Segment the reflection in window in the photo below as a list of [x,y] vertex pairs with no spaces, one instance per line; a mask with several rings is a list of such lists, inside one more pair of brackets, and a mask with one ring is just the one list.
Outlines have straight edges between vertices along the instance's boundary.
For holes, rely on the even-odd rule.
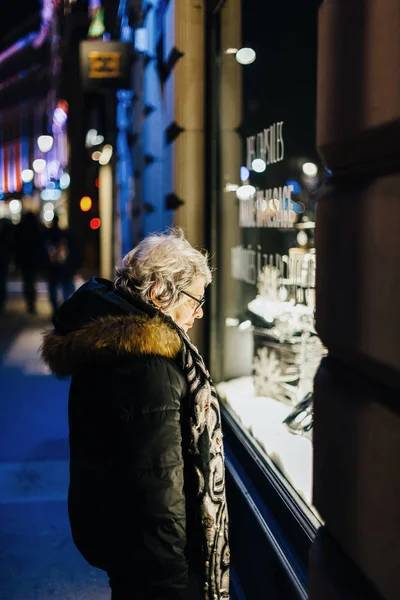
[[[218,270],[223,338],[223,362],[218,390],[232,411],[275,463],[296,492],[311,506],[313,398],[313,379],[325,351],[314,327],[316,258],[314,244],[316,221],[316,194],[328,174],[316,151],[315,133],[316,105],[317,3],[302,3],[292,0],[280,4],[260,3],[256,0],[227,0],[223,8],[220,23],[221,50],[219,125],[221,204],[220,236],[222,248]],[[255,61],[238,63],[231,49],[250,48],[254,50]]]

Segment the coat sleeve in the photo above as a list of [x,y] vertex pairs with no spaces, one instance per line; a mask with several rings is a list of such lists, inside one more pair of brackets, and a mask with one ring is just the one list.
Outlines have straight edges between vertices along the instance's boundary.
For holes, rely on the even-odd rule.
[[184,472],[180,415],[180,405],[182,394],[182,384],[175,369],[168,361],[155,356],[145,364],[135,376],[133,395],[133,412],[128,423],[130,462],[131,490],[135,497],[135,506],[139,513],[133,517],[138,525],[139,537],[137,546],[141,551],[135,570],[142,575],[139,586],[143,587],[144,597],[154,600],[179,600],[187,597],[188,575],[188,566],[185,554],[186,544],[186,511],[184,489]]

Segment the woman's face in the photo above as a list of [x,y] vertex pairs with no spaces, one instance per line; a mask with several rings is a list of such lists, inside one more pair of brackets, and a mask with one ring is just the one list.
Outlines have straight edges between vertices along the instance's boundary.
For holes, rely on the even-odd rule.
[[[186,332],[193,326],[195,319],[200,319],[203,315],[203,309],[198,307],[198,303],[193,299],[181,292],[180,297],[180,301],[178,305],[170,309],[164,309],[164,313],[171,317],[175,322],[179,326]],[[205,289],[205,283],[204,278],[200,277],[184,290],[184,291],[200,301],[204,295]]]

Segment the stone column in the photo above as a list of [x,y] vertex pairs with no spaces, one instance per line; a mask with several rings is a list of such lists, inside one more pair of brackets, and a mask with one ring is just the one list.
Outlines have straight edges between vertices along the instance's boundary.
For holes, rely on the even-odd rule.
[[[173,20],[174,26],[166,29],[174,32],[175,36],[170,38],[169,58],[168,62],[174,65],[166,85],[166,89],[172,88],[171,122],[167,125],[167,141],[169,141],[173,176],[172,191],[177,200],[182,202],[175,214],[174,224],[183,228],[190,243],[200,249],[205,246],[205,206],[206,200],[204,196],[204,97],[205,93],[204,52],[205,18],[203,0],[175,0],[168,6],[168,19]],[[204,333],[201,324],[197,322],[190,336],[201,352],[204,352],[203,343]]]
[[320,192],[317,210],[317,330],[330,353],[317,372],[315,385],[314,470],[314,503],[325,524],[318,535],[310,556],[310,600],[350,600],[373,598],[400,599],[400,471],[398,460],[400,453],[400,322],[399,318],[400,294],[400,46],[399,42],[400,0],[326,0],[320,9],[319,30],[317,143],[319,151],[333,177]]
[[183,55],[177,62],[172,75],[175,93],[174,102],[174,122],[183,130],[174,141],[174,187],[176,195],[185,202],[176,213],[175,224],[184,228],[191,243],[198,246],[204,245],[205,238],[204,229],[204,68],[204,3],[196,0],[175,0],[175,49]]
[[218,279],[220,299],[222,310],[222,320],[219,340],[214,340],[214,344],[218,350],[224,348],[222,370],[226,379],[242,373],[247,375],[249,367],[248,360],[243,359],[253,352],[238,352],[239,348],[243,349],[248,347],[248,338],[253,334],[249,331],[246,337],[238,327],[227,327],[225,323],[227,318],[234,317],[243,310],[241,292],[242,283],[232,277],[232,248],[241,245],[241,231],[239,227],[239,202],[234,191],[229,191],[229,185],[240,185],[240,168],[243,163],[243,144],[240,128],[242,124],[242,67],[236,60],[234,54],[225,54],[228,48],[238,48],[242,47],[241,30],[241,8],[242,0],[228,0],[221,11],[221,56],[219,121],[220,125],[221,147],[219,180],[221,188],[221,198],[219,231],[223,238],[219,245],[219,270],[215,273]]

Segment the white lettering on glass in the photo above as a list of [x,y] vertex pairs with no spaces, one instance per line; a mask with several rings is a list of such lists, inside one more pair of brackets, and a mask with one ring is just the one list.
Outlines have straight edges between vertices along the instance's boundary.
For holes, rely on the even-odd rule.
[[265,162],[267,166],[284,160],[284,156],[283,121],[274,123],[269,127],[260,132],[255,135],[250,136],[246,138],[246,163],[247,167],[251,172],[252,168],[252,164],[255,159],[261,159]]
[[269,254],[263,253],[260,244],[255,251],[250,244],[246,247],[242,245],[231,248],[231,274],[233,278],[253,285],[257,284],[263,271],[266,266],[275,268],[277,272],[277,286],[285,284],[294,297],[298,295],[298,289],[315,289],[315,255],[309,254],[300,257],[276,254]]
[[252,163],[255,158],[256,158],[255,143],[255,136],[250,136],[246,138],[246,146],[247,150],[246,154],[247,158],[247,167],[250,172],[252,169]]
[[244,200],[239,200],[239,226],[242,228],[252,227],[261,228],[292,228],[296,218],[296,214],[292,209],[292,198],[293,186],[289,185],[262,190],[257,190],[255,197]]

